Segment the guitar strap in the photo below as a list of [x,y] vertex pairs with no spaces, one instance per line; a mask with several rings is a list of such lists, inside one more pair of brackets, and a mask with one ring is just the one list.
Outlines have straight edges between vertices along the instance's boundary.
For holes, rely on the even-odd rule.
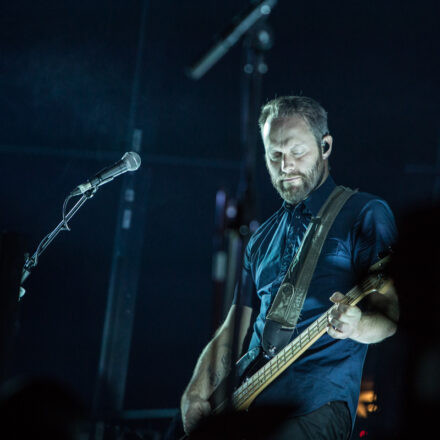
[[317,216],[312,218],[300,246],[295,255],[277,292],[266,318],[262,341],[263,350],[271,358],[288,343],[294,330],[302,309],[314,271],[324,243],[330,229],[335,219],[346,202],[357,191],[338,185],[329,196],[321,208]]

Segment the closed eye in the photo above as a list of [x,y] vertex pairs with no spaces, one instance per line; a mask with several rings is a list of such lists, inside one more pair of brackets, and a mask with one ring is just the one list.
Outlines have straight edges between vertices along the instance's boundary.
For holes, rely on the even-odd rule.
[[296,157],[301,157],[304,153],[305,155],[305,149],[298,149],[293,151],[293,155]]
[[278,161],[281,160],[282,154],[279,152],[271,152],[269,155],[270,160],[274,161]]

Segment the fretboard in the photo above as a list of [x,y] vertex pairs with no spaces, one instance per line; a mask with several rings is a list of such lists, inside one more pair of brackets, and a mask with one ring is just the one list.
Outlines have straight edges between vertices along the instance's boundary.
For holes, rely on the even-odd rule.
[[[234,393],[232,397],[232,402],[234,409],[241,410],[247,409],[256,397],[274,380],[283,372],[327,331],[329,320],[329,316],[332,310],[338,306],[335,304],[310,325],[298,336],[287,345],[276,355],[240,386]],[[376,289],[369,280],[363,284],[362,289],[357,286],[347,293],[341,303],[349,305],[356,305],[360,300]]]

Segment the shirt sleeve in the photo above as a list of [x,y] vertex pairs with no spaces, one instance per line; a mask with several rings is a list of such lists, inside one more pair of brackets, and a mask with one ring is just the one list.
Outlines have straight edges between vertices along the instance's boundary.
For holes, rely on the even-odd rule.
[[375,263],[380,259],[380,255],[389,253],[391,247],[394,245],[397,238],[397,231],[394,216],[390,208],[386,202],[380,199],[375,199],[369,201],[362,209],[357,219],[353,229],[353,263],[357,275],[361,276]]
[[251,265],[251,260],[250,256],[251,250],[251,242],[249,242],[246,248],[245,254],[239,281],[236,285],[232,304],[251,307],[255,310],[259,310],[259,300],[257,295],[254,281],[252,276]]

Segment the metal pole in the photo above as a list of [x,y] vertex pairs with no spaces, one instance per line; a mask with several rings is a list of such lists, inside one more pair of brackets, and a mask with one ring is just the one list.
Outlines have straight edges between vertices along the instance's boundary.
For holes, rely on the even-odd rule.
[[[146,217],[146,200],[148,177],[147,172],[125,175],[122,185],[120,204],[116,228],[112,263],[98,372],[93,403],[93,417],[95,422],[91,434],[91,439],[116,438],[116,429],[106,429],[106,422],[119,419],[123,408],[135,310],[135,303],[140,271],[140,266]],[[148,0],[143,0],[137,49],[137,55],[132,88],[129,114],[127,142],[133,151],[141,153],[142,131],[135,129],[139,87],[141,79],[147,9]]]

